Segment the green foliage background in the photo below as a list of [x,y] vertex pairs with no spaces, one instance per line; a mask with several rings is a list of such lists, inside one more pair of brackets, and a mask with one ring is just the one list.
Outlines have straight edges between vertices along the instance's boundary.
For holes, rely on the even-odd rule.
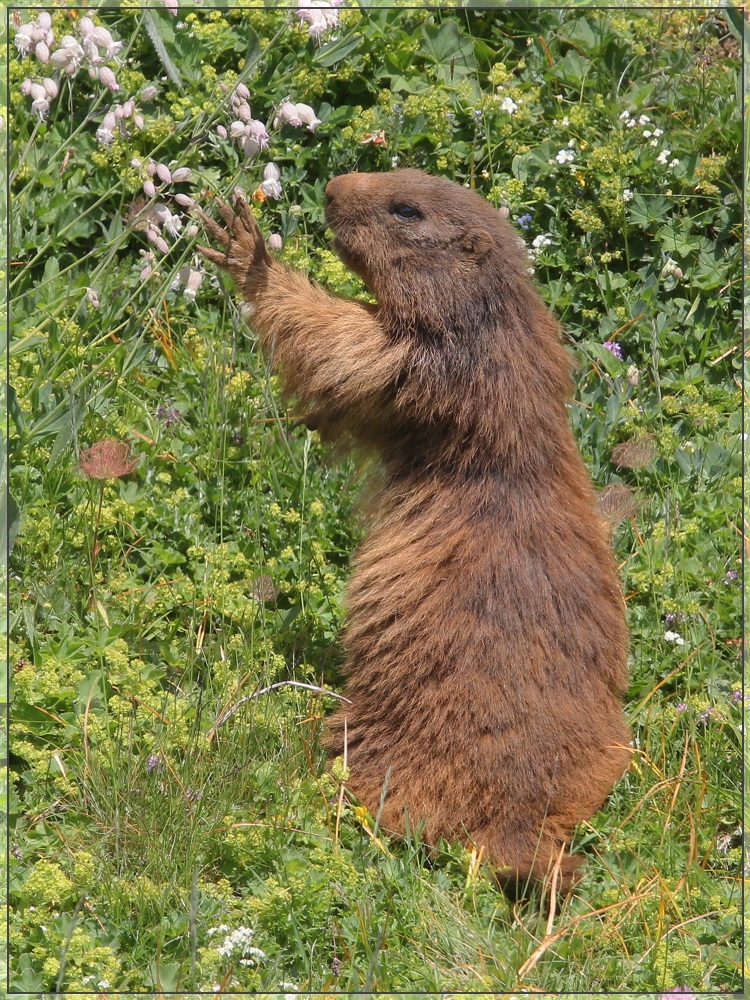
[[[58,42],[86,14],[124,44],[112,63],[121,89],[114,94],[83,70],[61,81],[46,121],[34,113],[21,85],[50,73],[33,55],[17,55],[12,37],[37,10],[13,13],[8,86],[11,184],[10,509],[11,530],[11,989],[15,992],[200,991],[590,991],[735,990],[740,988],[740,495],[740,143],[737,21],[731,11],[341,9],[338,28],[312,40],[291,8],[146,10],[125,2],[116,9],[59,8],[51,19]],[[193,302],[180,269],[201,269],[177,191],[210,206],[211,196],[256,191],[271,160],[280,168],[283,198],[254,202],[262,228],[284,238],[280,257],[347,297],[364,291],[329,249],[322,212],[324,184],[336,173],[414,165],[471,185],[509,215],[535,250],[536,275],[579,363],[571,420],[597,487],[628,485],[633,508],[614,532],[632,628],[632,683],[627,706],[636,744],[633,764],[599,815],[579,829],[576,847],[587,854],[587,875],[552,920],[539,898],[513,911],[472,852],[448,842],[430,854],[415,836],[393,842],[348,794],[340,761],[327,771],[318,738],[333,697],[289,684],[249,697],[280,680],[340,690],[338,634],[348,557],[356,543],[359,466],[325,456],[315,436],[294,425],[224,279],[205,274]],[[269,128],[270,146],[250,160],[215,128],[233,121],[229,99],[239,79],[248,86],[253,115]],[[77,465],[86,448],[105,438],[130,442],[138,467],[128,475],[92,480]],[[156,201],[181,216],[183,228],[144,279],[145,225]],[[144,128],[127,121],[108,147],[95,138],[107,110],[134,97]],[[144,196],[148,159],[192,169],[191,179]],[[310,105],[322,121],[314,132],[272,122],[286,97]],[[647,435],[653,456],[638,468],[614,463],[612,448]]]

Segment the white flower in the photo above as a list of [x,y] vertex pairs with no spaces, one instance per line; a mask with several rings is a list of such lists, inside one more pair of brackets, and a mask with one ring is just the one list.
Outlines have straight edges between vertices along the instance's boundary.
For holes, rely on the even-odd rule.
[[35,54],[37,58],[41,63],[46,64],[50,59],[50,52],[49,47],[45,41],[38,41],[35,46]]
[[572,162],[575,158],[575,152],[570,149],[560,149],[555,158],[558,163],[562,164]]
[[74,37],[70,35],[66,35],[61,39],[60,46],[50,55],[50,63],[54,68],[64,70],[69,74],[76,72],[82,63],[85,54],[83,49]]
[[635,127],[637,123],[636,119],[632,118],[626,122],[626,127],[631,128],[631,127]]
[[34,29],[32,23],[28,22],[21,25],[14,36],[14,43],[18,49],[19,55],[23,57],[29,54],[34,44],[32,34]]
[[642,126],[647,124],[651,121],[650,117],[649,117],[645,115],[641,115],[638,120],[638,124]]
[[316,127],[321,123],[321,119],[317,118],[312,107],[303,103],[296,103],[296,113],[301,120],[307,127],[309,131],[314,132]]
[[280,170],[275,163],[271,162],[266,165],[264,169],[264,180],[280,180]]
[[144,101],[150,101],[154,99],[157,95],[158,91],[157,87],[153,85],[147,85],[141,92],[141,99]]
[[275,251],[281,250],[283,245],[283,241],[281,235],[277,233],[273,233],[269,235],[268,244],[269,248]]
[[663,130],[658,128],[654,129],[653,134],[655,137],[659,137],[663,134]]
[[155,185],[152,180],[149,179],[144,182],[143,187],[144,194],[149,198],[153,198],[156,194],[156,189]]
[[186,286],[183,293],[185,299],[189,301],[194,301],[203,276],[203,271],[191,267],[181,268],[179,274],[180,282]]
[[98,309],[100,305],[99,295],[96,289],[91,287],[87,287],[86,292],[86,298],[88,302],[94,309]]
[[251,944],[255,932],[250,928],[242,926],[227,935],[221,945],[217,947],[218,953],[223,957],[237,956],[244,957],[251,956],[260,960],[266,957],[262,950]]
[[658,145],[658,140],[659,139],[655,138],[650,140],[649,145],[653,147],[659,146]]
[[638,368],[634,365],[630,365],[627,372],[629,384],[634,387],[638,386],[640,379],[640,374]]
[[668,149],[663,149],[660,153],[657,158],[657,162],[662,165],[666,165],[671,152],[672,151]]
[[652,132],[653,131],[644,129],[643,134],[642,132],[643,137],[648,138],[652,136]]
[[685,640],[677,633],[671,631],[667,631],[664,635],[664,639],[669,642],[674,642],[676,645],[680,646],[685,644]]
[[517,109],[517,104],[509,97],[505,97],[501,103],[501,110],[505,111],[512,115]]
[[310,0],[306,3],[300,3],[297,10],[296,15],[302,23],[306,22],[309,26],[307,30],[310,37],[317,41],[328,31],[333,29],[339,24],[339,15],[337,10],[333,9],[332,5],[324,0]]
[[216,131],[218,135],[222,138],[227,139],[227,129],[222,125],[220,124],[216,126]]
[[181,216],[169,214],[168,218],[165,219],[162,224],[163,230],[169,234],[172,238],[176,238],[182,228],[183,224]]
[[631,189],[627,188],[622,191],[622,197],[623,201],[627,202],[633,199],[635,193]]
[[297,112],[297,106],[288,100],[283,100],[280,105],[273,123],[275,129],[280,123],[286,122],[294,126],[301,126],[303,123]]
[[191,179],[192,173],[191,169],[188,167],[180,167],[172,172],[172,182],[178,183],[188,181]]
[[680,161],[678,158],[674,158],[668,163],[669,168],[673,168],[679,165]]
[[262,182],[260,186],[261,189],[266,196],[275,200],[279,200],[283,194],[283,190],[281,185],[277,180],[267,179]]
[[629,120],[631,116],[629,111],[628,110],[624,110],[619,116],[619,120],[624,122]]
[[156,163],[155,168],[156,175],[164,184],[171,184],[172,180],[172,176],[168,167],[162,163]]
[[100,66],[98,76],[100,82],[113,91],[118,91],[120,88],[114,73],[108,66]]

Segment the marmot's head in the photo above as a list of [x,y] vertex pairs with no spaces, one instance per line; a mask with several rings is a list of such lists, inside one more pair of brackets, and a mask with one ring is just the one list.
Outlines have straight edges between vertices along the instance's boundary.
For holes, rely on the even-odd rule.
[[326,219],[335,235],[334,246],[344,262],[361,276],[387,314],[406,325],[430,329],[447,323],[454,329],[461,318],[474,326],[494,313],[505,295],[515,296],[521,288],[528,289],[528,258],[520,237],[492,206],[473,191],[451,181],[411,168],[382,173],[351,173],[333,178],[326,187]]

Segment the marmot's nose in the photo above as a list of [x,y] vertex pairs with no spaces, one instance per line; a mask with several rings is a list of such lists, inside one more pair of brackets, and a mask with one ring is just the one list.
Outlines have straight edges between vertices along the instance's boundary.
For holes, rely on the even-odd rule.
[[340,190],[340,183],[342,179],[341,177],[335,177],[328,182],[325,190],[326,204],[331,205],[335,199],[337,189]]

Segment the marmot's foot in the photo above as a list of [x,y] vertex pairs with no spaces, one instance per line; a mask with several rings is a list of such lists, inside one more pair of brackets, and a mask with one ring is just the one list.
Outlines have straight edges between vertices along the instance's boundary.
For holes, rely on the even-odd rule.
[[247,203],[239,195],[235,200],[234,210],[224,202],[217,200],[219,211],[227,228],[225,229],[199,209],[201,218],[210,237],[225,248],[224,252],[197,244],[198,250],[210,261],[227,270],[243,290],[252,270],[269,267],[272,261],[257,223]]

